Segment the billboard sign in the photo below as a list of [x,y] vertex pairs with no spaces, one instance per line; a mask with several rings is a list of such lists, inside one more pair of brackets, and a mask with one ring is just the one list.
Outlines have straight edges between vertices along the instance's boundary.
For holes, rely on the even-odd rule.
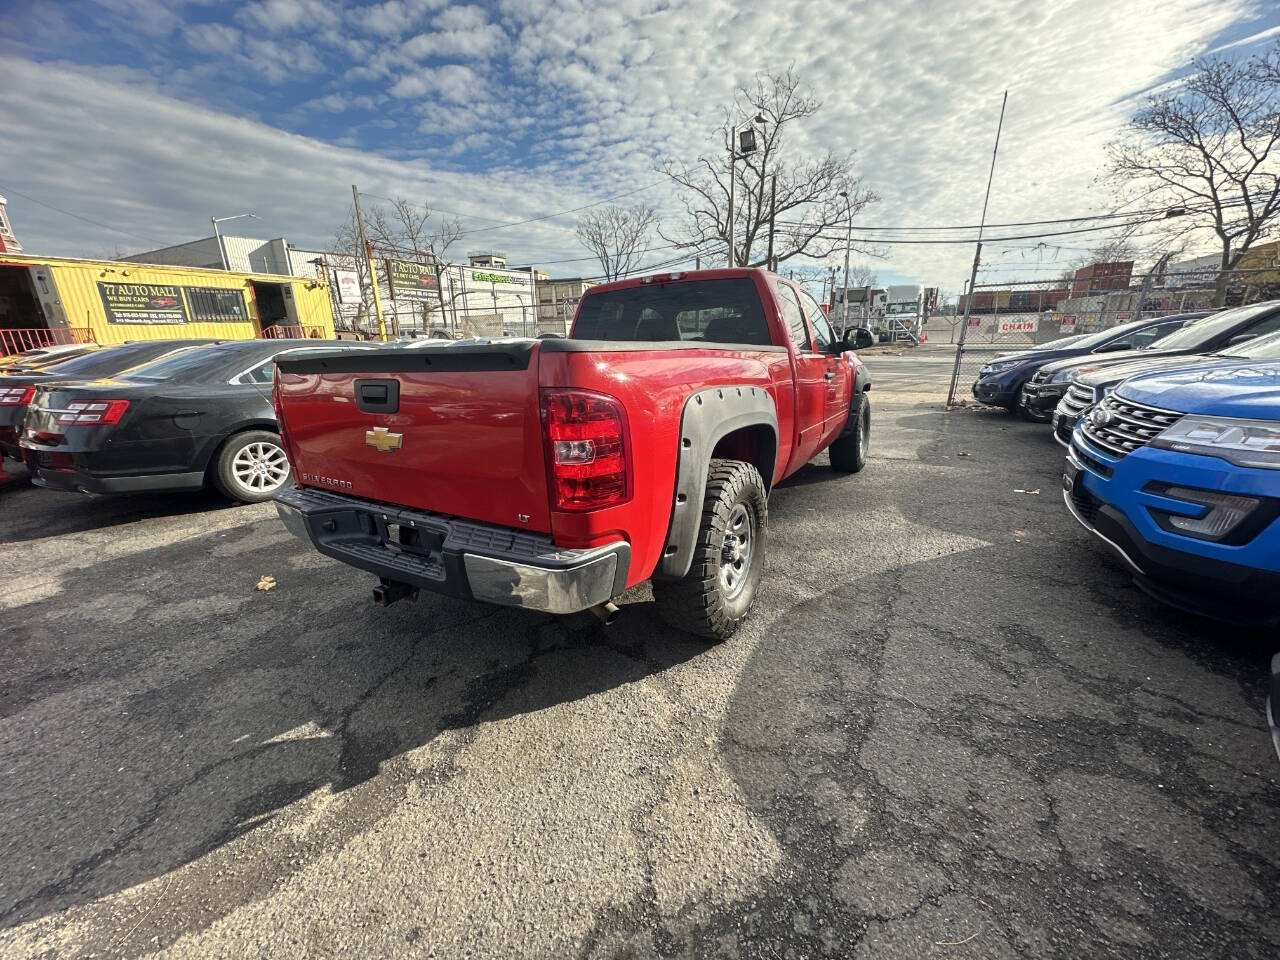
[[1060,332],[1066,334],[1071,334],[1076,332],[1077,326],[1077,316],[1072,314],[1063,314],[1060,319]]
[[438,283],[434,266],[415,261],[389,259],[385,261],[386,272],[393,299],[423,300],[437,297]]
[[361,294],[359,278],[356,271],[338,269],[333,271],[333,282],[338,294],[339,302],[343,304],[355,304],[361,302]]
[[143,325],[184,324],[188,322],[186,307],[181,288],[176,285],[161,285],[106,282],[99,281],[97,285],[105,310],[107,322],[113,324],[139,324]]

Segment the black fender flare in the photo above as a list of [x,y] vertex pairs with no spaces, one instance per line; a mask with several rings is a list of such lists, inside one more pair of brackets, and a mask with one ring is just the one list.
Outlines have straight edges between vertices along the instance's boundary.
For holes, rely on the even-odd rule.
[[660,579],[680,579],[689,572],[695,547],[712,452],[720,440],[734,431],[747,427],[766,427],[772,432],[774,441],[773,460],[762,473],[767,488],[771,483],[778,450],[778,429],[776,409],[773,399],[763,386],[746,384],[715,387],[697,391],[686,399],[681,417],[680,442],[671,515],[661,556],[653,576]]
[[850,400],[850,414],[836,439],[847,437],[852,434],[856,428],[854,414],[859,406],[859,397],[871,390],[871,380],[870,373],[864,364],[858,364],[855,369],[855,378]]

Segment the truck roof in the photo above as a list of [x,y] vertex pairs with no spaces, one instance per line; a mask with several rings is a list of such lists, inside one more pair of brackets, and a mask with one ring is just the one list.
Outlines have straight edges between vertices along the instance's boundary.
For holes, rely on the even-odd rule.
[[583,293],[583,297],[619,289],[625,289],[645,285],[649,283],[698,280],[733,279],[747,277],[757,274],[768,274],[773,273],[762,268],[753,267],[749,268],[724,268],[712,269],[663,271],[594,285]]

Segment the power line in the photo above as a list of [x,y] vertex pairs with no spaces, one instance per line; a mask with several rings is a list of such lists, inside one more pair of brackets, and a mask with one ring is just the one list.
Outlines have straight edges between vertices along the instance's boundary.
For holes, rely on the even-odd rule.
[[21,191],[8,187],[0,187],[5,194],[12,194],[23,198],[38,205],[42,206],[78,220],[142,240],[150,245],[158,242],[153,238],[149,238],[136,234],[114,225],[103,223],[61,208],[26,194]]
[[[917,245],[970,244],[976,242],[975,238],[901,239],[890,239],[866,237],[847,237],[818,234],[812,238],[843,243],[847,241],[875,245]],[[1154,219],[1146,219],[1123,224],[1111,224],[1060,231],[987,238],[984,242],[994,245],[1004,241],[1067,235],[1117,229],[1118,226],[1137,226],[1158,221]],[[792,236],[798,235],[793,231],[778,230]]]

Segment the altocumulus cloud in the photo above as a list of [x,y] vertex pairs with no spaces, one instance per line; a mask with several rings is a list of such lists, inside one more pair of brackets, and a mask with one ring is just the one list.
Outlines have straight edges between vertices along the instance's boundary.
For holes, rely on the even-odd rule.
[[[373,3],[267,0],[231,9],[206,2],[103,0],[1,14],[7,96],[1,101],[0,184],[117,227],[118,235],[10,196],[16,225],[31,250],[80,255],[170,242],[201,234],[212,213],[258,212],[263,230],[302,243],[324,244],[344,214],[352,181],[371,193],[429,199],[443,209],[470,215],[473,229],[568,208],[658,181],[655,159],[719,150],[711,134],[732,92],[758,69],[795,69],[825,100],[821,115],[792,138],[801,150],[856,151],[858,169],[883,199],[865,218],[879,224],[969,223],[977,216],[1001,90],[1008,87],[1010,100],[991,214],[995,220],[1035,219],[1099,209],[1106,199],[1093,184],[1105,143],[1132,109],[1134,96],[1167,79],[1227,31],[1266,16],[1262,0],[1086,0],[1049,4],[996,0],[859,5],[799,0],[752,4],[722,0],[688,3],[629,0],[596,5],[575,0],[504,0],[486,5],[404,0]],[[476,236],[526,263],[582,256],[567,217]],[[896,248],[882,270],[957,287],[971,252],[964,248]],[[641,196],[671,216],[672,200],[661,186]]]

